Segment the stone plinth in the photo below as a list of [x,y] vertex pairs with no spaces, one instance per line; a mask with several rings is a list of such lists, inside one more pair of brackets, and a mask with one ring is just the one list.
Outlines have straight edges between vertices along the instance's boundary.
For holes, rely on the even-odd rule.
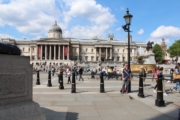
[[0,58],[0,85],[0,120],[27,120],[31,119],[36,120],[44,120],[45,118],[44,114],[42,113],[38,104],[32,101],[32,65],[29,65],[30,61],[29,57],[20,56],[12,55],[2,55],[1,53]]
[[144,59],[144,64],[156,64],[154,52],[153,54],[152,50],[151,50],[147,53],[145,54],[149,57]]

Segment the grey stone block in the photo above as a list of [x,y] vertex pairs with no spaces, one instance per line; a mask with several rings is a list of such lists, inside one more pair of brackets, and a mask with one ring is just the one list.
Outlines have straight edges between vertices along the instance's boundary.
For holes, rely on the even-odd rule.
[[29,57],[20,56],[8,55],[4,55],[0,54],[0,81],[0,120],[43,120],[45,119],[45,115],[41,111],[39,104],[36,103],[32,101],[32,65],[30,65],[30,61]]

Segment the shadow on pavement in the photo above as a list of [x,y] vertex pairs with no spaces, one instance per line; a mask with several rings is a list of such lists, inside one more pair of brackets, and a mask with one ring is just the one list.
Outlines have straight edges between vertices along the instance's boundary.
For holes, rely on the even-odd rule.
[[[41,110],[45,113],[46,119],[47,120],[78,120],[78,113],[68,112],[58,112],[50,109],[44,108],[46,107],[41,107]],[[59,109],[61,109],[60,107]]]

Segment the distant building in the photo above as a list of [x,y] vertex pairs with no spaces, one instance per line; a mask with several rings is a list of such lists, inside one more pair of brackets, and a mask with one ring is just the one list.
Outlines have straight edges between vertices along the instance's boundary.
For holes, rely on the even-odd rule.
[[[21,55],[24,56],[30,56],[30,59],[31,63],[47,62],[48,63],[67,63],[71,64],[75,61],[94,62],[99,62],[99,61],[103,62],[106,61],[127,62],[128,59],[127,54],[128,43],[126,38],[126,41],[118,40],[114,40],[114,34],[110,35],[109,33],[107,40],[101,39],[97,37],[97,36],[91,39],[83,39],[79,40],[74,38],[63,38],[63,33],[62,29],[58,26],[56,20],[54,24],[49,30],[48,33],[48,38],[41,38],[37,40],[19,40],[4,38],[0,39],[0,42],[13,44],[17,46],[21,49],[22,53]],[[137,56],[137,52],[140,47],[145,53],[146,51],[146,47],[147,43],[133,42],[132,40],[132,36],[130,36],[130,51],[131,61],[134,61],[134,56]]]

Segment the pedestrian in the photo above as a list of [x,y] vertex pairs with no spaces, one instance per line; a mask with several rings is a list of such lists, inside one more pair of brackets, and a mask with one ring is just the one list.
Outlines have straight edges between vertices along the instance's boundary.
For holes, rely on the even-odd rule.
[[121,69],[121,81],[122,79],[123,69],[125,68],[125,64],[124,63]]
[[157,87],[158,75],[160,72],[160,67],[158,66],[156,70],[155,76],[156,84],[153,90],[153,91],[156,95],[157,91],[156,92]]
[[152,71],[152,82],[155,78],[156,68],[153,68]]
[[172,68],[169,70],[170,74],[170,80],[167,81],[167,83],[169,83],[173,81],[173,75],[174,69]]
[[131,79],[131,71],[128,67],[128,64],[126,64],[124,70],[123,68],[122,81],[123,79],[122,89],[121,87],[122,93],[121,91],[122,95],[124,92],[124,88],[126,85],[126,93],[128,94],[129,87],[129,83]]
[[70,68],[67,74],[68,78],[68,80],[67,84],[71,83],[71,70]]
[[148,73],[147,67],[145,67],[144,70],[145,72],[143,80],[144,82],[144,86],[146,86],[145,80]]
[[62,69],[60,68],[59,68],[57,73],[56,73],[58,77],[58,82],[60,85],[61,77],[61,73]]
[[54,76],[55,70],[54,65],[52,68],[52,76]]
[[79,73],[79,82],[81,78],[82,80],[83,82],[84,80],[82,77],[83,72],[83,68],[81,67],[80,66]]

